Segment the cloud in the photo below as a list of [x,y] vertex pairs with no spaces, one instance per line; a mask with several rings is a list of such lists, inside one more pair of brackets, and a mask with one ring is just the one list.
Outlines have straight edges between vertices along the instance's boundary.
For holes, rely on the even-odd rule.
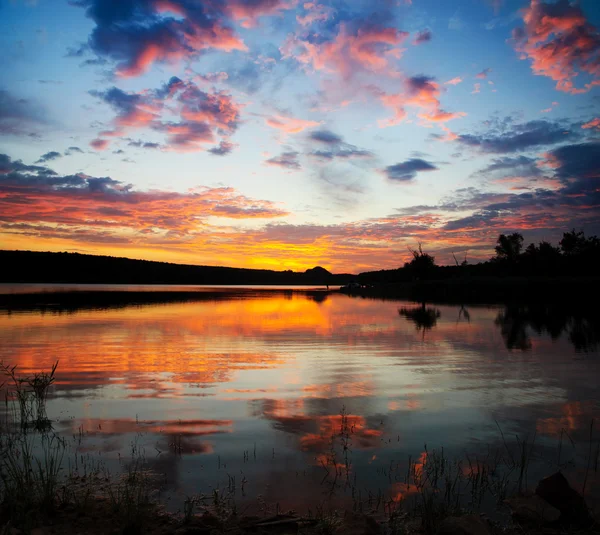
[[159,117],[161,103],[154,102],[145,95],[136,93],[127,93],[116,87],[113,87],[105,91],[94,90],[90,91],[91,95],[100,99],[111,106],[118,113],[115,122],[115,129],[111,132],[106,132],[104,135],[116,136],[121,134],[125,128],[130,127],[134,128],[148,126]]
[[0,89],[0,135],[8,135],[37,137],[36,131],[46,122],[46,115],[45,110],[35,103],[28,99],[19,97],[6,90]]
[[440,85],[433,77],[422,75],[407,78],[404,81],[404,93],[390,94],[381,93],[380,98],[381,102],[386,106],[394,110],[394,116],[388,119],[378,121],[378,125],[382,128],[395,125],[403,121],[408,116],[404,106],[412,106],[426,111],[417,115],[422,121],[431,122],[442,123],[465,116],[466,112],[448,112],[442,109],[439,98],[443,90]]
[[493,69],[489,68],[485,68],[475,76],[475,78],[480,79],[486,79],[491,71]]
[[86,15],[96,24],[88,40],[89,48],[100,57],[116,61],[116,75],[123,77],[140,76],[155,63],[173,63],[197,57],[203,51],[214,49],[229,52],[236,50],[243,51],[247,48],[228,23],[231,18],[250,24],[263,14],[274,14],[283,3],[275,0],[247,2],[233,0],[226,3],[216,2],[192,2],[188,0],[156,0],[151,2],[143,0],[130,0],[112,3],[101,0],[78,0],[75,4],[86,8]]
[[79,147],[75,146],[71,146],[65,151],[64,155],[67,156],[71,155],[74,153],[84,153],[84,151]]
[[521,155],[514,157],[502,157],[492,159],[490,164],[476,173],[483,176],[490,175],[496,177],[536,177],[542,175],[542,171],[537,165],[537,159]]
[[401,52],[399,45],[409,36],[408,32],[401,31],[396,28],[365,22],[357,26],[345,22],[340,24],[336,34],[328,39],[318,39],[314,36],[302,37],[295,35],[290,35],[280,49],[283,59],[293,59],[316,70],[335,73],[346,79],[352,78],[358,71],[383,72],[389,67],[389,58],[400,58]]
[[157,149],[161,147],[160,143],[152,142],[146,142],[139,140],[131,140],[128,142],[128,146],[139,148]]
[[[550,3],[540,0],[531,0],[530,6],[521,11],[525,26],[514,29],[512,34],[514,45],[521,58],[530,60],[534,74],[548,77],[556,82],[556,90],[574,94],[583,93],[600,84],[600,33],[587,19],[580,6],[566,0]],[[573,82],[578,75],[586,75],[590,81],[578,89]]]
[[471,93],[471,94],[475,94],[480,93],[481,88],[481,84],[479,83],[475,83],[474,86],[473,90]]
[[565,145],[552,150],[545,155],[549,166],[554,169],[555,176],[563,182],[565,193],[571,195],[579,195],[586,193],[595,200],[596,205],[600,204],[600,142],[595,141],[585,143]]
[[212,188],[199,187],[184,193],[157,190],[143,191],[135,189],[132,185],[109,177],[95,177],[81,173],[72,175],[59,175],[44,166],[28,166],[5,155],[0,156],[0,224],[5,231],[10,231],[11,225],[22,223],[33,225],[52,225],[51,229],[60,230],[67,235],[83,229],[89,233],[100,232],[107,238],[131,240],[135,234],[151,230],[156,234],[165,237],[172,232],[180,236],[193,235],[202,230],[203,220],[211,216],[233,219],[278,218],[288,214],[275,203],[249,198],[228,187]]
[[227,155],[232,152],[236,145],[228,141],[222,140],[217,147],[214,147],[208,150],[209,153],[219,156],[223,156]]
[[312,128],[320,125],[321,123],[316,121],[300,119],[292,117],[287,117],[279,115],[274,116],[266,119],[266,124],[273,128],[278,129],[286,133],[298,133],[308,128]]
[[291,170],[297,170],[301,169],[301,165],[298,159],[299,153],[295,151],[288,151],[284,152],[278,156],[270,158],[265,162],[267,165],[280,167],[285,168]]
[[559,103],[555,101],[553,101],[549,107],[545,109],[540,110],[540,113],[548,113],[554,110],[555,107],[559,106]]
[[96,150],[101,151],[102,151],[107,149],[110,143],[108,140],[104,139],[97,138],[90,141],[90,146]]
[[[108,146],[109,141],[101,138],[123,137],[126,132],[132,129],[147,128],[165,135],[164,149],[182,152],[191,152],[205,150],[205,145],[218,143],[220,136],[225,141],[237,130],[240,119],[240,108],[231,95],[223,91],[205,92],[192,81],[185,81],[177,77],[172,77],[168,82],[157,89],[137,92],[125,92],[115,87],[102,91],[91,91],[90,93],[112,107],[117,113],[111,130],[101,131],[93,147],[102,149]],[[146,148],[160,148],[161,144],[153,143],[132,142],[134,146],[142,146]],[[179,115],[179,121],[166,121],[162,118],[166,115]]]
[[416,178],[418,172],[439,170],[436,166],[431,163],[419,158],[413,158],[408,160],[389,166],[384,169],[384,172],[389,180],[399,182],[407,182]]
[[467,114],[464,112],[447,112],[443,110],[439,109],[431,113],[418,114],[419,118],[429,122],[437,122],[444,123],[457,118],[465,117]]
[[330,131],[326,130],[317,130],[319,131],[314,131],[309,134],[309,139],[319,142],[327,144],[338,144],[343,142],[342,137]]
[[444,83],[444,85],[457,85],[459,84],[464,80],[460,77],[457,77],[453,78]]
[[600,118],[595,118],[584,124],[583,123],[582,128],[587,129],[600,129]]
[[311,26],[316,23],[324,22],[332,18],[335,12],[334,8],[314,2],[306,2],[302,5],[306,12],[302,15],[297,15],[296,18],[297,22],[302,26],[306,27]]
[[567,129],[559,123],[543,120],[537,120],[519,124],[515,124],[503,131],[490,129],[484,134],[463,134],[458,136],[457,142],[480,150],[489,153],[507,153],[523,151],[568,141],[581,137],[573,130]]
[[423,44],[432,40],[432,33],[429,29],[425,29],[418,32],[413,42],[416,45]]
[[42,155],[35,163],[42,163],[57,159],[62,157],[62,154],[56,151],[51,151]]
[[359,148],[344,141],[342,137],[328,130],[320,130],[309,133],[309,140],[325,147],[313,150],[308,153],[311,157],[324,161],[330,161],[336,159],[373,158],[374,154],[368,150]]

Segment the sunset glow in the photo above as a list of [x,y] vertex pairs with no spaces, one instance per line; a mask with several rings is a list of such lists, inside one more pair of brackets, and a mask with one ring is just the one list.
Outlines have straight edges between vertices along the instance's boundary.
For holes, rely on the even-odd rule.
[[452,0],[295,2],[290,0],[234,0],[198,2],[187,0],[76,1],[14,0],[0,6],[3,75],[0,85],[0,249],[79,252],[193,264],[301,270],[320,265],[338,273],[400,267],[410,256],[407,248],[419,242],[443,265],[467,254],[470,262],[490,258],[498,233],[522,232],[526,242],[557,241],[572,227],[600,235],[600,4],[594,0]]

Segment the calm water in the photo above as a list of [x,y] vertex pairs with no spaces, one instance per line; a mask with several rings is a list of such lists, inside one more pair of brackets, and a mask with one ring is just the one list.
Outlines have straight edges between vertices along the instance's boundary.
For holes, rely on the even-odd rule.
[[[17,364],[23,373],[48,369],[59,358],[58,379],[47,408],[56,430],[68,437],[83,435],[78,451],[99,455],[109,464],[128,454],[132,444],[138,445],[163,479],[163,489],[175,505],[186,495],[227,485],[230,477],[236,477],[237,490],[253,501],[259,495],[284,507],[318,504],[329,491],[323,466],[345,407],[353,431],[351,447],[352,476],[357,488],[394,494],[400,485],[386,472],[391,464],[421,457],[425,449],[443,448],[447,455],[483,455],[491,448],[503,448],[498,424],[509,442],[536,434],[536,475],[552,473],[557,456],[558,438],[563,429],[573,441],[563,443],[562,460],[570,460],[574,483],[578,482],[587,461],[590,423],[596,417],[594,448],[600,433],[600,360],[597,323],[583,315],[521,307],[462,307],[362,299],[334,293],[323,295],[250,291],[241,298],[74,312],[69,314],[0,311],[0,361]],[[588,482],[588,493],[597,497],[600,486],[595,473]]]

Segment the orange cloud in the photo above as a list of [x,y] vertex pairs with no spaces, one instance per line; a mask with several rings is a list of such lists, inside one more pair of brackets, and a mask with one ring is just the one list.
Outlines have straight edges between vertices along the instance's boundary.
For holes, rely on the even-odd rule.
[[[600,62],[598,58],[598,51],[600,47],[600,35],[595,27],[589,23],[580,7],[565,0],[552,4],[539,0],[531,0],[530,6],[522,10],[522,16],[526,27],[513,30],[513,39],[516,49],[520,54],[521,59],[531,59],[531,68],[536,75],[546,76],[555,81],[557,90],[573,94],[583,93],[600,84]],[[574,84],[574,79],[580,74],[587,74],[592,80],[578,89]]]
[[428,114],[420,114],[417,116],[421,119],[431,122],[438,122],[443,123],[454,119],[463,117],[467,115],[465,112],[447,112],[441,109]]
[[266,119],[266,124],[274,128],[287,133],[298,133],[308,128],[311,128],[323,124],[320,122],[277,115]]
[[595,129],[600,129],[600,118],[595,118],[590,121],[582,125],[582,128],[586,129],[597,128]]
[[378,121],[378,125],[383,128],[397,124],[404,120],[407,116],[405,106],[407,105],[426,110],[426,113],[422,113],[417,116],[426,122],[443,123],[458,118],[466,116],[466,112],[447,112],[442,110],[439,98],[442,91],[440,84],[433,79],[425,76],[417,76],[406,79],[404,83],[405,88],[405,92],[398,94],[381,94],[379,98],[384,105],[394,110],[394,115],[392,118]]

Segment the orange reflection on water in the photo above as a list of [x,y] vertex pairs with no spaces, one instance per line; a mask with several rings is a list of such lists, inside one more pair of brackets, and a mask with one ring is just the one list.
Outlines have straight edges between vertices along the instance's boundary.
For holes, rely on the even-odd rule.
[[119,435],[127,433],[160,433],[170,435],[197,436],[211,435],[218,433],[229,433],[233,431],[233,421],[227,420],[193,419],[189,420],[149,421],[137,420],[129,418],[110,419],[88,418],[84,418],[63,423],[69,424],[72,433],[83,433],[87,435]]
[[560,407],[561,415],[537,420],[536,427],[537,432],[545,435],[556,436],[560,435],[562,431],[571,432],[586,430],[590,428],[591,417],[594,413],[595,406],[593,402],[570,401],[564,404]]
[[308,433],[301,437],[300,443],[303,450],[308,451],[322,451],[327,448],[333,437],[335,437],[347,434],[351,437],[353,447],[361,449],[366,449],[375,447],[379,444],[379,440],[382,435],[382,431],[377,429],[369,428],[364,417],[356,415],[327,415],[315,417],[314,420],[318,428],[318,432]]

